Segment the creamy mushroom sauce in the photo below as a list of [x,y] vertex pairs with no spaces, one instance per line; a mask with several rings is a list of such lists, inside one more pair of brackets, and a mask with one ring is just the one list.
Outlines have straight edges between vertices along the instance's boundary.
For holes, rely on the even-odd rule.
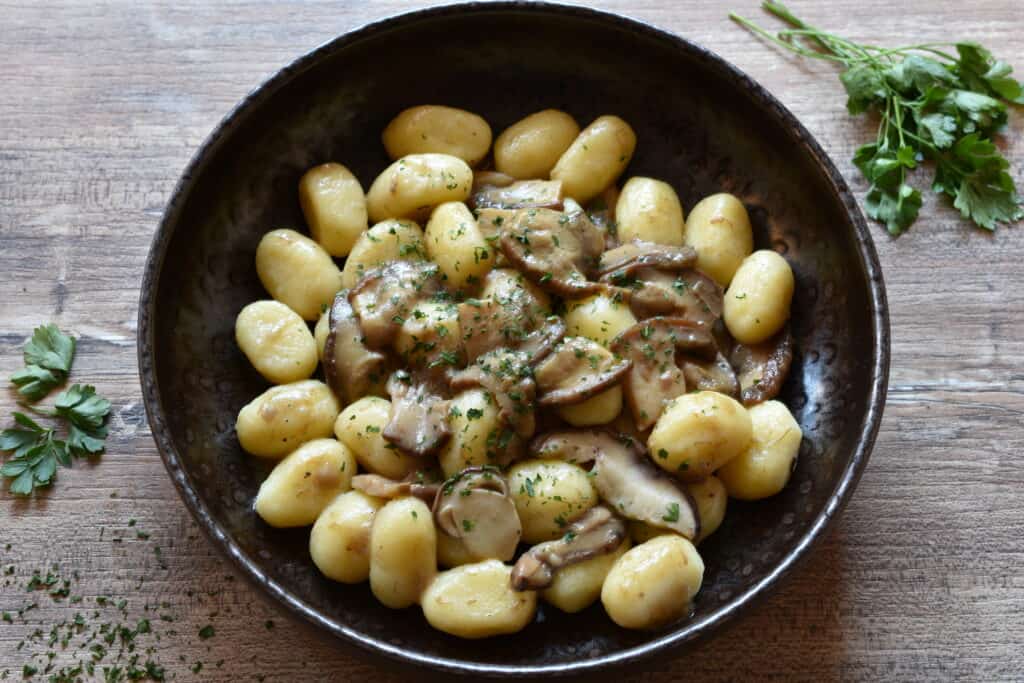
[[[286,303],[305,312],[317,304],[325,311],[315,330],[324,376],[340,413],[331,430],[301,398],[258,413],[268,424],[239,419],[239,439],[303,442],[335,435],[346,457],[333,478],[322,474],[339,461],[309,462],[306,477],[270,477],[258,496],[307,505],[314,494],[326,501],[311,538],[312,558],[327,576],[366,581],[385,604],[398,607],[421,600],[429,623],[464,638],[511,632],[529,623],[538,593],[562,610],[601,599],[613,620],[627,626],[657,627],[685,614],[686,604],[624,607],[630,582],[684,583],[686,596],[697,593],[703,565],[692,546],[719,526],[691,496],[695,472],[710,472],[729,460],[730,477],[708,490],[724,491],[714,509],[722,511],[731,481],[748,482],[766,468],[793,467],[793,441],[761,436],[779,433],[778,410],[748,414],[780,393],[794,354],[787,318],[793,278],[784,262],[769,276],[749,267],[740,292],[729,288],[733,273],[744,272],[753,236],[743,204],[726,194],[701,221],[685,222],[681,203],[669,183],[634,177],[621,191],[617,183],[637,143],[626,122],[602,116],[582,132],[569,115],[551,110],[525,118],[496,139],[492,157],[488,123],[466,111],[427,106],[404,111],[388,128],[384,139],[394,160],[364,197],[354,176],[338,163],[315,167],[299,183],[303,212],[318,243],[296,237],[289,242],[315,254],[257,251],[269,292],[288,292]],[[298,351],[276,339],[271,320],[245,351],[289,362]],[[747,345],[733,340],[730,307],[747,337],[764,339]],[[322,284],[336,277],[349,285],[324,302]],[[343,274],[317,251],[328,246],[332,257],[349,259]],[[517,168],[546,168],[541,177],[515,177]],[[678,550],[687,570],[663,557]],[[280,448],[252,448],[251,453],[280,455]],[[404,529],[396,505],[410,517]],[[404,547],[420,549],[404,562]],[[650,542],[665,534],[677,541]]]

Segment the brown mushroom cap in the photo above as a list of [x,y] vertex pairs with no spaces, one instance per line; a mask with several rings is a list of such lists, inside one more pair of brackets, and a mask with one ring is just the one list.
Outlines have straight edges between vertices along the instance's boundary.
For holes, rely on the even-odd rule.
[[682,352],[714,358],[717,346],[712,335],[705,327],[681,318],[655,317],[635,324],[622,332],[613,340],[611,348],[616,354],[631,361],[631,367],[624,380],[624,391],[638,430],[643,431],[651,427],[661,415],[667,402],[685,393],[688,386],[683,370],[677,363],[677,353]]
[[631,310],[641,320],[658,315],[684,318],[710,327],[722,316],[724,291],[713,279],[695,269],[687,269],[676,272],[646,267],[635,271],[629,287],[624,290],[628,292]]
[[601,498],[621,516],[674,531],[691,540],[699,537],[700,521],[696,506],[683,484],[653,464],[640,443],[625,435],[615,435],[603,430],[565,430],[544,435],[535,439],[531,446],[531,453],[537,457],[561,459],[577,463],[593,461],[592,480]]
[[538,405],[545,406],[578,404],[619,382],[632,366],[629,360],[616,359],[612,353],[596,342],[585,337],[567,337],[533,370],[539,396]]
[[392,400],[389,420],[383,431],[383,437],[402,451],[415,456],[424,456],[437,452],[451,434],[447,416],[450,403],[443,397],[441,388],[422,374],[400,370],[393,373],[387,382],[387,390]]
[[484,186],[474,192],[468,200],[468,205],[473,209],[484,209],[488,208],[507,209],[540,208],[561,209],[563,203],[562,182],[558,180],[522,180],[499,186]]
[[626,538],[626,524],[605,506],[599,505],[589,509],[579,518],[569,524],[565,535],[558,539],[536,545],[521,556],[514,566],[511,576],[511,586],[515,591],[540,590],[550,586],[558,570],[615,551]]
[[377,474],[360,474],[353,477],[351,483],[352,488],[371,496],[390,499],[412,496],[429,503],[433,502],[441,487],[441,483],[428,483],[411,480],[400,481],[392,480]]
[[771,339],[761,344],[750,346],[739,344],[735,345],[730,356],[730,363],[736,372],[743,404],[748,406],[775,398],[780,392],[790,369],[793,356],[793,339],[788,325]]
[[388,370],[388,359],[384,354],[367,348],[363,342],[363,334],[358,321],[348,300],[348,290],[337,293],[329,313],[329,333],[325,343],[323,361],[325,377],[329,386],[344,403],[350,403],[368,394],[374,384],[383,379]]
[[433,512],[438,528],[444,533],[454,538],[461,539],[466,549],[475,560],[496,559],[507,561],[513,557],[522,533],[520,521],[513,501],[509,496],[507,483],[497,468],[487,466],[467,468],[456,474],[439,488],[433,501]]
[[405,317],[409,316],[418,302],[429,298],[442,290],[438,267],[432,263],[395,260],[366,274],[349,293],[349,301],[359,321],[366,346],[372,349],[382,350],[390,346],[397,334]]
[[604,247],[604,234],[590,221],[582,210],[566,213],[545,209],[522,209],[517,212],[514,220],[502,233],[499,242],[503,252],[513,266],[541,288],[561,296],[580,297],[602,291],[605,287],[599,283],[589,281],[586,276],[593,268]]
[[622,285],[630,280],[637,271],[647,268],[652,268],[674,272],[690,268],[697,262],[697,252],[690,246],[671,246],[638,240],[633,240],[606,251],[601,255],[598,267],[598,271],[601,281],[618,285]]

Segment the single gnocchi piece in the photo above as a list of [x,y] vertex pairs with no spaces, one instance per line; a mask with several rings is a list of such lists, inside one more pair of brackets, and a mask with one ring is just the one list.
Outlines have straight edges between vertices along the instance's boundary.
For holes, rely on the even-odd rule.
[[744,451],[750,445],[752,432],[751,419],[746,409],[734,399],[724,394],[713,391],[700,391],[679,396],[668,404],[653,428],[648,440],[648,447],[653,461],[667,471],[688,482],[702,480]]
[[480,296],[495,301],[504,306],[523,312],[525,324],[531,325],[543,319],[550,314],[551,304],[549,296],[535,284],[526,279],[522,274],[512,268],[501,268],[490,271],[485,278]]
[[337,496],[320,514],[311,530],[309,546],[312,560],[322,574],[332,580],[351,584],[360,583],[369,579],[370,547],[370,533],[376,513],[383,505],[385,501],[356,490],[351,490]]
[[630,161],[636,146],[636,136],[630,125],[618,117],[605,115],[598,118],[582,131],[559,159],[550,173],[551,180],[562,180],[564,195],[584,204],[598,195],[619,177]]
[[465,110],[445,106],[423,105],[406,109],[394,118],[383,131],[382,140],[389,157],[393,160],[412,154],[437,153],[458,157],[471,166],[475,166],[486,156],[491,144],[492,134],[489,124],[481,117]]
[[560,158],[581,132],[579,126],[571,115],[559,110],[547,109],[530,115],[511,125],[498,136],[494,144],[494,155],[495,167],[498,172],[520,179],[546,178]]
[[419,225],[409,220],[389,219],[376,224],[359,237],[346,260],[342,274],[342,284],[345,289],[352,289],[366,273],[390,261],[397,260],[422,261],[426,255],[423,232]]
[[304,319],[310,321],[316,320],[325,306],[329,306],[335,295],[342,287],[341,273],[329,255],[319,244],[293,230],[279,229],[268,233],[261,239],[256,252],[256,269],[261,283],[274,299],[285,304]]
[[518,632],[534,619],[537,597],[534,591],[516,591],[511,588],[511,567],[493,559],[471,564],[467,564],[438,574],[422,597],[422,608],[427,621],[436,629],[462,638],[477,639]]
[[502,426],[496,401],[482,389],[471,389],[460,393],[453,398],[449,410],[449,422],[451,436],[438,455],[441,468],[446,478],[453,476],[467,467],[485,465],[491,462],[500,455],[496,450],[496,435],[500,434]]
[[727,193],[718,193],[704,198],[693,207],[686,221],[684,243],[695,248],[698,255],[697,267],[723,286],[728,286],[741,263],[753,251],[753,234],[748,214],[742,202],[736,197]]
[[587,337],[607,347],[618,334],[636,324],[637,320],[630,309],[628,304],[622,301],[617,301],[603,294],[597,294],[586,298],[566,303],[566,312],[564,318],[567,329],[567,334]]
[[472,170],[462,159],[446,154],[429,153],[407,155],[394,162],[374,180],[367,195],[367,206],[370,220],[377,222],[390,218],[408,218],[419,220],[427,217],[433,208],[443,203],[465,201],[469,196],[472,188],[473,176]]
[[788,263],[782,256],[771,250],[759,250],[744,259],[725,294],[723,310],[723,319],[730,332],[737,341],[749,345],[758,344],[772,337],[784,326],[790,315],[790,308],[795,286],[793,273]]
[[683,246],[684,220],[684,212],[678,196],[672,186],[662,181],[644,177],[633,177],[626,182],[619,195],[615,208],[618,238],[624,243],[633,240],[639,240],[673,246]]
[[601,592],[601,600],[608,615],[620,627],[635,629],[649,629],[663,626],[685,615],[703,580],[704,564],[694,545],[684,537],[674,534],[667,534],[653,538],[630,549],[618,559],[606,577]]
[[356,241],[368,228],[368,219],[365,195],[359,180],[343,165],[331,162],[319,165],[307,171],[299,181],[299,202],[311,235],[331,256],[342,257],[348,255]]
[[242,448],[252,456],[280,459],[308,441],[330,436],[340,408],[336,397],[324,383],[316,380],[305,380],[270,388],[241,409],[236,420],[236,433]]
[[362,398],[350,404],[338,415],[333,427],[335,436],[352,451],[361,468],[371,473],[380,475],[390,479],[400,480],[418,469],[421,465],[421,461],[413,456],[407,455],[391,445],[383,438],[383,431],[389,420],[391,407],[390,401],[380,397],[371,396]]
[[281,528],[306,526],[314,523],[326,506],[339,494],[349,490],[356,467],[355,459],[349,449],[335,439],[316,439],[305,443],[277,464],[268,477],[261,485],[255,500],[255,510],[265,522],[272,526]]
[[[715,532],[721,525],[726,513],[728,494],[722,481],[718,476],[712,475],[701,481],[687,484],[687,489],[696,505],[700,522],[700,536],[695,540],[698,544]],[[753,423],[753,414],[750,415]]]
[[677,533],[668,529],[657,527],[642,521],[634,520],[629,522],[629,529],[630,537],[634,543],[640,544],[658,536]]
[[461,290],[470,285],[479,284],[487,273],[494,267],[497,252],[495,247],[486,241],[478,226],[476,218],[463,202],[449,202],[440,205],[434,210],[426,227],[425,234],[427,256],[439,266],[447,285]]
[[617,561],[630,547],[630,541],[627,537],[614,552],[596,557],[558,570],[550,586],[542,592],[543,599],[563,611],[569,613],[579,612],[597,601],[600,597],[603,584],[612,567]]
[[621,386],[616,385],[578,404],[572,405],[558,406],[558,413],[565,421],[574,426],[579,427],[593,426],[607,424],[615,420],[622,411],[623,399]]
[[552,540],[562,536],[568,523],[598,503],[598,496],[586,472],[579,466],[567,462],[552,460],[532,459],[518,463],[509,470],[508,477],[509,492],[515,503],[522,527],[522,541],[531,544]]
[[276,301],[256,301],[243,308],[236,319],[235,336],[237,344],[258,372],[269,381],[275,384],[285,384],[309,378],[316,369],[318,357],[316,342],[303,319],[286,305]]
[[748,410],[752,424],[753,436],[751,443],[745,451],[721,468],[718,474],[729,496],[743,500],[756,500],[776,495],[786,486],[796,461],[803,433],[786,405],[778,401],[768,401],[754,406]]
[[436,575],[436,532],[430,508],[418,498],[407,497],[390,501],[377,512],[372,526],[370,538],[370,566],[369,577],[371,590],[377,599],[387,607],[399,609],[418,603],[421,595]]

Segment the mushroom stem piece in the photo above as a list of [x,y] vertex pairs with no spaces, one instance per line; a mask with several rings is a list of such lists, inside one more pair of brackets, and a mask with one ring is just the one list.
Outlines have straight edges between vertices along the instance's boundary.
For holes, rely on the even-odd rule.
[[567,532],[562,538],[536,545],[520,557],[512,570],[511,579],[512,588],[517,591],[540,590],[550,586],[558,570],[615,551],[627,536],[625,523],[605,506],[595,506],[567,526]]

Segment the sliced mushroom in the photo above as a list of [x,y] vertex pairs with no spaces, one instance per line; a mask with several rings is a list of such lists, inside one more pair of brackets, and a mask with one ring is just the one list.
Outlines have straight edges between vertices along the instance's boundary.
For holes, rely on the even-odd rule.
[[500,248],[499,242],[501,234],[505,227],[511,224],[516,212],[510,209],[485,208],[476,210],[477,225],[486,242],[493,247],[493,252],[496,258],[495,266],[499,268],[507,266],[507,260]]
[[438,450],[451,434],[447,418],[449,402],[441,395],[441,391],[429,379],[418,373],[410,373],[405,370],[398,370],[392,374],[387,383],[387,390],[391,398],[391,409],[388,423],[383,430],[383,437],[404,452],[418,456],[426,456]]
[[735,345],[730,356],[730,363],[736,372],[743,404],[748,406],[772,399],[779,394],[789,372],[793,356],[793,344],[791,332],[788,325],[773,338],[759,345],[747,346],[740,344]]
[[570,405],[580,403],[619,382],[630,369],[631,361],[617,359],[606,349],[595,341],[582,337],[569,337],[556,347],[549,356],[537,365],[534,371],[538,392],[538,406]]
[[674,272],[691,268],[696,262],[698,253],[690,246],[669,246],[638,240],[633,240],[613,249],[608,250],[601,255],[599,266],[599,273],[602,281],[623,286],[629,281],[638,270],[650,267]]
[[682,364],[683,373],[689,390],[696,391],[715,391],[738,399],[740,386],[732,367],[723,354],[717,353],[714,360],[710,361],[691,357],[685,359]]
[[561,459],[577,463],[594,462],[591,471],[593,483],[602,499],[619,514],[629,519],[645,522],[653,526],[672,530],[691,540],[699,537],[700,523],[696,506],[683,484],[652,463],[643,446],[636,440],[625,435],[616,435],[604,430],[566,430],[541,436],[531,444],[531,453],[539,457]]
[[515,591],[541,590],[551,585],[557,572],[561,569],[596,557],[614,552],[626,538],[626,524],[604,505],[592,507],[579,518],[568,525],[566,534],[559,539],[535,545],[520,557],[513,568],[511,576],[511,586]]
[[353,477],[351,483],[352,488],[372,496],[389,499],[411,496],[418,498],[432,504],[441,488],[441,484],[436,482],[428,483],[415,480],[396,481],[376,474],[360,474]]
[[518,350],[523,353],[530,359],[530,363],[535,366],[546,358],[554,348],[565,336],[566,328],[564,321],[558,316],[550,316],[544,320],[542,325],[524,337],[517,346]]
[[368,394],[373,386],[386,376],[388,359],[384,354],[367,348],[363,341],[363,334],[359,323],[348,300],[348,291],[344,290],[336,295],[329,313],[329,332],[324,349],[324,369],[327,383],[346,405]]
[[593,224],[582,210],[564,213],[546,209],[524,209],[518,211],[512,223],[503,232],[499,241],[502,251],[513,266],[541,288],[561,296],[580,297],[602,291],[605,286],[588,280],[588,274],[593,269],[604,247],[604,234]]
[[390,346],[404,320],[419,301],[429,298],[442,290],[438,267],[428,262],[419,262],[396,260],[366,274],[362,279],[349,293],[349,301],[360,323],[365,343],[369,348],[380,350]]
[[468,201],[470,208],[479,209],[493,208],[502,209],[542,208],[561,209],[563,201],[562,184],[561,180],[521,180],[502,186],[487,186],[475,191]]
[[614,353],[631,361],[631,370],[625,375],[624,387],[625,395],[638,429],[645,432],[659,419],[666,403],[688,391],[683,369],[677,363],[676,357],[680,351],[711,358],[717,353],[713,335],[704,327],[682,318],[655,317],[638,323],[623,331],[613,340],[611,348]]
[[496,559],[507,561],[513,557],[522,534],[520,521],[513,501],[510,497],[506,481],[497,468],[486,466],[467,468],[455,475],[439,488],[433,501],[433,512],[438,528],[444,533],[463,542],[464,547],[475,560]]
[[629,291],[630,307],[639,320],[658,315],[684,318],[710,327],[722,316],[723,290],[714,280],[695,269],[688,269],[677,272],[670,272],[651,267],[635,270]]
[[586,210],[588,216],[594,224],[605,233],[605,247],[606,251],[613,249],[619,244],[615,234],[616,222],[615,210],[620,192],[614,184],[608,187],[596,198],[587,205]]
[[530,359],[525,353],[505,348],[500,348],[479,357],[474,364],[462,370],[449,373],[449,387],[454,392],[479,387],[484,389],[492,395],[499,407],[499,419],[512,430],[512,434],[525,439],[530,438],[535,430],[534,399],[537,391],[530,366]]

